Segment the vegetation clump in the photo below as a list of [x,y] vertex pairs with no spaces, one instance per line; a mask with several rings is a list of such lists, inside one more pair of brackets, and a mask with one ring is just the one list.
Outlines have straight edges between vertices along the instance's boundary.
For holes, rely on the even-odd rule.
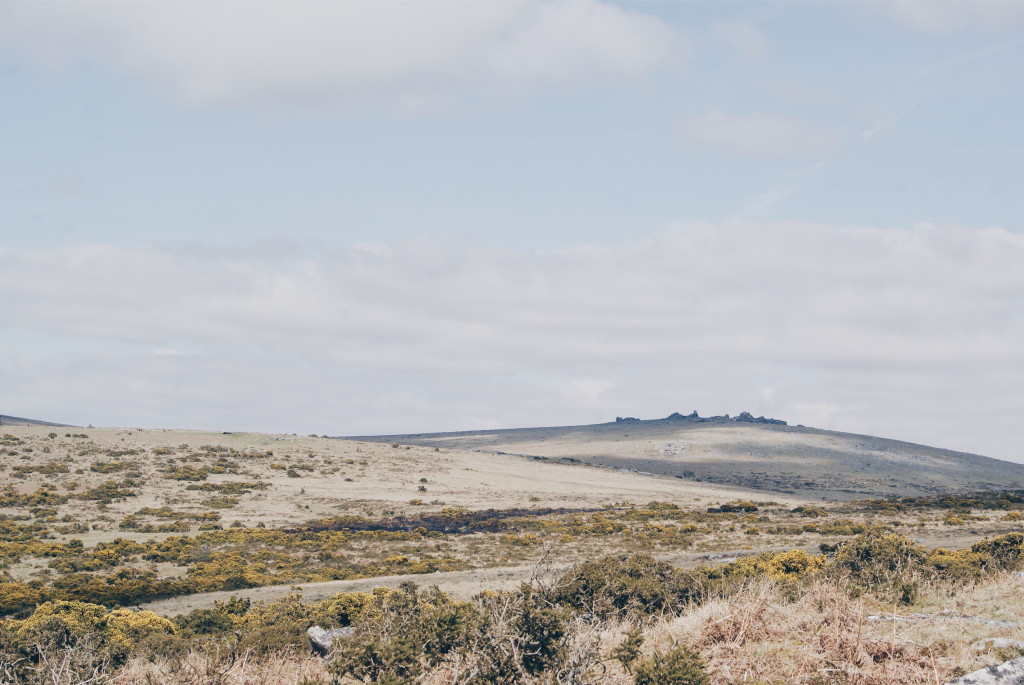
[[700,654],[689,648],[680,646],[664,653],[657,652],[637,664],[634,671],[634,685],[710,685],[712,682]]
[[648,554],[609,556],[579,564],[564,573],[556,584],[552,594],[554,601],[588,611],[598,616],[627,615],[638,612],[655,613],[683,605],[702,596],[707,587],[698,573],[690,573],[677,569],[666,562],[656,560]]

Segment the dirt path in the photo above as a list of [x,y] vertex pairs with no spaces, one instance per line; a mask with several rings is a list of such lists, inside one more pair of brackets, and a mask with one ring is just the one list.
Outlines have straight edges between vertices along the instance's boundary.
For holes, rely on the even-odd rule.
[[[231,591],[221,591],[174,597],[143,604],[138,606],[166,616],[173,616],[187,613],[196,609],[213,607],[215,601],[238,597],[259,601],[270,601],[279,599],[299,589],[305,602],[319,601],[338,593],[357,592],[369,592],[378,587],[397,588],[401,583],[411,581],[422,587],[436,586],[455,597],[467,599],[487,589],[496,590],[511,590],[538,573],[538,564],[522,566],[502,567],[461,571],[384,576],[355,580],[268,586]],[[722,563],[737,557],[765,551],[787,551],[789,547],[714,553],[710,555],[705,552],[678,552],[654,556],[677,566],[688,567],[703,563],[712,564]],[[543,569],[546,574],[555,573],[568,568],[571,564],[550,564]],[[812,544],[802,548],[811,553],[818,551]]]
[[411,581],[422,587],[437,585],[451,595],[461,598],[469,598],[486,589],[501,590],[514,588],[521,582],[530,579],[536,570],[535,565],[516,567],[508,567],[462,571],[385,576],[355,580],[268,586],[231,591],[221,591],[169,598],[140,605],[144,609],[148,609],[165,616],[184,614],[196,609],[212,607],[216,600],[226,600],[233,596],[263,601],[279,599],[300,588],[303,600],[309,602],[322,600],[337,593],[358,592],[368,592],[379,587],[397,588],[403,582]]

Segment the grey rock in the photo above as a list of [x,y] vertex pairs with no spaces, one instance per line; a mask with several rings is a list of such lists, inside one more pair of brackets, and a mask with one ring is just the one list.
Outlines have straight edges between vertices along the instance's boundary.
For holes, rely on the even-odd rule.
[[307,631],[307,636],[314,651],[323,656],[327,656],[334,641],[340,638],[348,636],[354,632],[354,628],[349,627],[341,628],[325,629],[319,626],[311,626]]
[[1019,622],[990,619],[986,619],[973,617],[954,617],[965,621],[985,625],[996,627],[1011,628],[1016,628],[1020,627]]
[[1024,685],[1024,658],[1018,658],[993,666],[977,670],[947,683],[947,685]]
[[877,622],[881,621],[898,622],[917,620],[932,620],[936,619],[951,620],[956,620],[995,627],[1012,628],[1017,628],[1021,626],[1018,622],[990,619],[959,615],[946,612],[935,613],[937,614],[915,613],[904,615],[873,615],[866,617],[866,621]]
[[997,638],[985,638],[972,643],[971,649],[975,651],[984,651],[990,649],[1001,649],[1012,648],[1024,650],[1024,642],[1008,638],[995,637]]

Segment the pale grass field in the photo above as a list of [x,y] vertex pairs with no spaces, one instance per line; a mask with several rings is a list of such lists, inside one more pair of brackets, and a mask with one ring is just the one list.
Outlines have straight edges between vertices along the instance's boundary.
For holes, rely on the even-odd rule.
[[[376,516],[440,510],[446,506],[473,509],[529,507],[592,508],[624,500],[643,502],[654,500],[685,502],[697,508],[735,499],[762,498],[766,493],[672,478],[655,478],[613,469],[549,462],[456,449],[355,442],[303,436],[170,430],[94,429],[6,426],[0,430],[25,440],[11,455],[0,449],[0,479],[22,493],[31,493],[43,483],[55,484],[59,494],[83,490],[120,476],[93,472],[90,465],[118,459],[135,463],[142,474],[137,496],[103,507],[77,500],[57,507],[58,515],[70,514],[90,527],[87,532],[74,534],[87,545],[120,537],[154,540],[154,535],[121,530],[113,523],[140,508],[167,506],[186,512],[205,512],[201,503],[210,494],[186,489],[190,482],[164,479],[157,470],[206,444],[246,452],[274,452],[270,458],[241,458],[241,474],[211,474],[204,483],[260,479],[270,488],[243,496],[237,506],[221,510],[223,526],[239,521],[248,526],[286,527],[317,518],[344,514]],[[23,478],[11,478],[14,466],[50,462],[66,463],[70,472],[53,475],[32,473]],[[283,470],[270,468],[274,464],[308,464],[314,471],[299,471],[303,477],[289,478]],[[806,499],[773,495],[773,499],[793,507]],[[141,453],[112,459],[108,452],[137,450]],[[85,439],[65,438],[68,432],[87,434]],[[169,456],[153,453],[162,449],[174,450]],[[412,499],[423,500],[423,506],[410,505]],[[194,466],[211,462],[204,456]],[[426,492],[418,490],[424,477]]]

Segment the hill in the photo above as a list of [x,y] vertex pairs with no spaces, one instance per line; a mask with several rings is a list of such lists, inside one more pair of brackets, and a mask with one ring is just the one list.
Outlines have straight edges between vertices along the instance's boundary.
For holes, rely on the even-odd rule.
[[[216,520],[225,527],[239,524],[290,527],[320,517],[419,515],[452,507],[474,510],[527,508],[598,509],[617,501],[687,501],[699,506],[758,495],[749,489],[623,473],[554,460],[546,461],[461,450],[333,440],[320,437],[153,429],[97,428],[68,433],[39,425],[4,428],[7,437],[0,437],[0,470],[6,481],[0,492],[0,509],[21,501],[28,512],[35,492],[44,487],[61,498],[75,494],[73,500],[54,506],[57,515],[73,514],[85,527],[72,533],[89,544],[124,536],[149,540],[154,533],[138,533],[150,523],[159,529],[160,517],[191,522],[191,532],[196,532],[204,513],[217,512]],[[101,496],[110,482],[121,483],[128,496]],[[117,525],[126,515],[140,518],[139,527]],[[97,499],[79,500],[79,492],[97,490]],[[20,494],[6,504],[2,494],[9,490]],[[791,507],[804,502],[802,498],[783,498]],[[151,512],[173,505],[167,512],[138,514],[140,509]]]
[[56,423],[44,421],[4,415],[0,415],[0,427],[5,426],[40,426],[63,427],[69,427],[69,424]]
[[654,420],[624,419],[593,425],[358,437],[351,439],[506,454],[570,462],[821,499],[849,500],[863,497],[914,496],[985,489],[1021,488],[1024,483],[1024,466],[982,456],[877,437],[788,425],[780,421],[749,416],[702,418],[694,414]]

